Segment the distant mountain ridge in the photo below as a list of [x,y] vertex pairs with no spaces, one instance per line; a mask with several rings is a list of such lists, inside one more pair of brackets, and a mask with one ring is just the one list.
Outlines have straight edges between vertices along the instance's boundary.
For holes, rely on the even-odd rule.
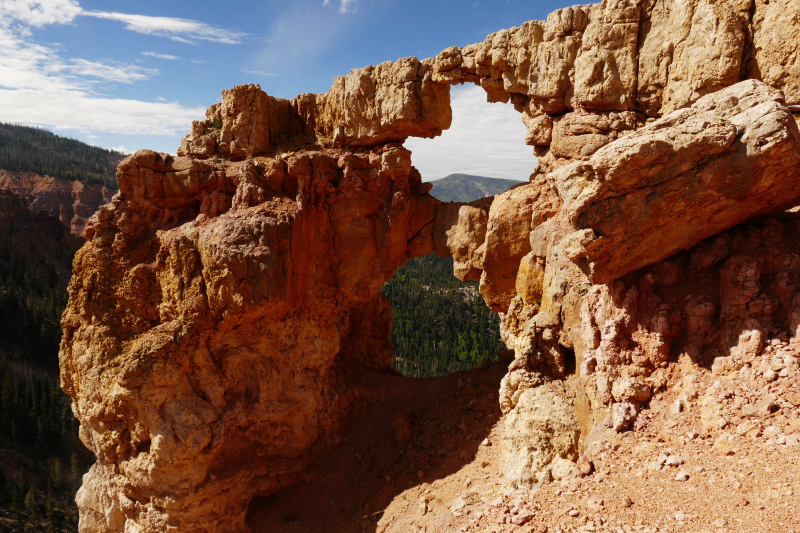
[[432,181],[433,187],[430,193],[436,198],[444,202],[452,201],[463,202],[470,202],[485,197],[503,193],[513,186],[524,182],[520,181],[455,173],[441,179]]

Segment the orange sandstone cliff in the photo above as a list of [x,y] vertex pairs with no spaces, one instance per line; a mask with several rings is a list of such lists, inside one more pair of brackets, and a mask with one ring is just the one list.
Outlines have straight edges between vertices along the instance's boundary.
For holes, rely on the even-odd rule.
[[[83,441],[98,457],[78,494],[81,532],[246,531],[245,514],[254,495],[269,495],[297,481],[313,457],[337,447],[341,429],[366,398],[351,383],[353,374],[390,373],[390,313],[379,288],[405,260],[433,252],[453,256],[458,277],[478,280],[487,305],[501,313],[504,342],[516,354],[498,392],[504,427],[502,477],[511,490],[571,477],[596,444],[636,425],[653,392],[673,386],[663,370],[672,358],[718,373],[775,371],[763,350],[777,334],[785,337],[779,369],[794,377],[800,350],[800,265],[796,256],[798,223],[783,212],[800,203],[800,134],[793,113],[798,107],[798,6],[793,1],[609,0],[558,10],[547,18],[490,35],[483,43],[445,50],[434,59],[409,58],[353,71],[323,95],[304,94],[292,100],[275,99],[252,85],[229,89],[182,142],[178,157],[142,150],[122,162],[118,170],[120,192],[85,225],[87,242],[76,256],[60,356],[62,387],[73,399]],[[479,83],[492,102],[512,103],[521,113],[540,163],[528,182],[496,197],[466,205],[441,203],[431,197],[402,142],[409,136],[434,137],[450,126],[449,85],[464,82]],[[720,431],[733,421],[708,414],[708,431]]]

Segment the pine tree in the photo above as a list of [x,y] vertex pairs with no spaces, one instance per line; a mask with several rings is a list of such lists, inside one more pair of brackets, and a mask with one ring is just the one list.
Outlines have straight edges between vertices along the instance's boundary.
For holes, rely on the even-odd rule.
[[452,259],[431,255],[411,260],[400,268],[389,282],[385,283],[381,292],[391,300],[393,315],[391,340],[394,348],[393,367],[409,376],[424,377],[447,374],[473,368],[486,358],[490,358],[504,348],[499,336],[499,316],[487,308],[475,289],[473,297],[462,291],[470,287],[478,288],[476,282],[461,282],[452,275]]
[[63,530],[65,521],[64,513],[53,499],[51,494],[49,492],[46,505],[46,513],[45,517],[46,521],[46,533],[59,533]]
[[62,409],[61,414],[61,434],[63,442],[71,442],[72,433],[71,432],[72,427],[71,426],[73,418],[71,410],[71,406],[69,402],[65,402]]
[[0,412],[0,429],[4,430],[6,433],[10,433],[10,428],[13,396],[12,398],[10,371],[9,373],[6,359],[3,357],[0,370],[0,379],[2,379],[2,396],[0,396],[0,403],[2,403],[2,409]]
[[49,478],[51,483],[53,487],[58,488],[61,484],[63,480],[63,467],[60,460],[57,456],[53,461],[51,465]]
[[77,454],[73,453],[71,457],[70,466],[70,480],[73,485],[77,488],[80,484],[82,476],[81,474],[81,470]]
[[36,454],[42,455],[49,449],[49,436],[48,427],[45,421],[46,413],[40,413],[35,419],[37,427],[37,435],[35,447]]
[[[21,466],[20,470],[18,482],[12,493],[11,506],[10,505],[11,516],[14,521],[21,524],[24,516],[23,509],[24,501],[27,488],[25,478],[24,471]],[[18,532],[22,530],[20,528],[15,526]]]
[[8,499],[8,495],[6,491],[7,479],[4,471],[0,467],[0,504],[5,504],[6,500]]
[[34,531],[39,529],[37,528],[39,519],[38,514],[36,493],[35,488],[31,487],[26,496],[24,500],[24,504],[27,511],[27,518],[29,523],[33,526],[32,528]]

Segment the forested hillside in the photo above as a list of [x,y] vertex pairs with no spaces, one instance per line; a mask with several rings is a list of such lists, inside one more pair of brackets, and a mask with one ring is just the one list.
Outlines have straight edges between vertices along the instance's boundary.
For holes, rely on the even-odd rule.
[[474,368],[483,360],[492,360],[499,350],[506,349],[499,337],[499,317],[488,309],[478,291],[478,282],[462,282],[453,276],[452,258],[441,258],[433,254],[411,260],[397,271],[395,275],[383,288],[383,292],[391,301],[393,310],[392,341],[394,350],[393,367],[407,376],[420,377],[437,376]]
[[[482,362],[496,357],[498,351],[507,349],[500,339],[498,315],[488,309],[478,291],[478,282],[462,282],[453,276],[453,258],[442,258],[433,254],[413,259],[399,269],[391,280],[384,284],[382,292],[391,300],[393,315],[391,339],[394,351],[393,367],[407,376],[422,377],[438,376],[473,368]],[[434,182],[431,194],[441,201],[472,201],[489,195],[500,194],[519,182],[458,174]]]
[[[71,274],[73,256],[83,241],[72,234],[59,219],[46,213],[29,209],[29,200],[10,190],[0,190],[0,532],[44,532],[77,531],[77,509],[73,500],[81,477],[94,459],[78,438],[78,425],[71,412],[71,400],[59,388],[58,352],[61,335],[60,319],[67,302],[67,287]],[[1,125],[0,130],[0,170],[27,170],[95,181],[99,175],[110,186],[108,154],[113,154],[33,128]]]
[[118,188],[115,177],[117,164],[126,156],[117,152],[92,146],[76,140],[56,135],[49,131],[33,127],[0,123],[0,169],[12,171],[27,171],[89,183],[103,184],[106,188],[114,190]]
[[69,233],[59,220],[42,212],[35,213],[29,210],[25,199],[9,191],[0,191],[0,531],[76,531],[77,517],[74,496],[81,477],[91,461],[91,456],[78,438],[78,425],[71,412],[71,400],[61,391],[58,381],[58,350],[61,337],[60,318],[67,301],[66,286],[70,278],[72,257],[82,241]]

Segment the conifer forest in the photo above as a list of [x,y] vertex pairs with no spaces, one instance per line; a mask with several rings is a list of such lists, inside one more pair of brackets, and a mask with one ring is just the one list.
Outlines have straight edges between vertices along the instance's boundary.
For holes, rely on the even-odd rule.
[[500,339],[498,315],[488,309],[479,293],[477,282],[462,282],[453,276],[453,258],[442,258],[433,254],[413,259],[401,267],[390,281],[385,284],[382,293],[391,300],[393,316],[391,341],[394,348],[393,367],[407,376],[418,377],[439,376],[470,369],[490,361],[505,347]]
[[84,183],[101,184],[109,189],[116,190],[117,186],[115,175],[117,165],[124,156],[114,151],[95,147],[76,140],[56,135],[46,130],[28,126],[0,123],[0,169],[11,171],[28,172],[79,181]]

